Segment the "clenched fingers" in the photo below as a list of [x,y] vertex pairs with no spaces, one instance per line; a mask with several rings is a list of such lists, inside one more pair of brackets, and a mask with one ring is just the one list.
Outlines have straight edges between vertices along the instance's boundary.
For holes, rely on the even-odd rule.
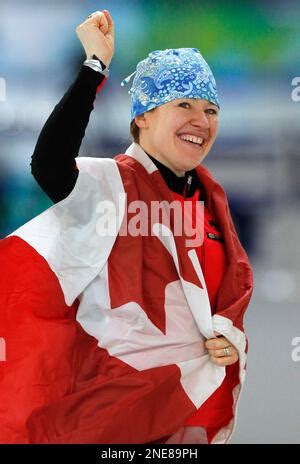
[[231,344],[228,339],[223,336],[220,336],[222,337],[208,339],[206,340],[205,345],[208,350],[213,350],[222,349],[226,347]]
[[222,337],[214,338],[206,340],[205,345],[207,349],[210,356],[211,361],[220,366],[224,366],[234,364],[239,358],[238,351],[230,342],[226,337],[220,336]]
[[108,28],[108,22],[105,13],[101,11],[95,11],[88,16],[82,24],[95,24],[98,26],[100,26],[104,24],[106,27],[107,30]]
[[225,366],[233,364],[237,362],[239,358],[238,353],[236,353],[230,356],[226,356],[218,357],[210,356],[210,360],[215,364],[219,366]]

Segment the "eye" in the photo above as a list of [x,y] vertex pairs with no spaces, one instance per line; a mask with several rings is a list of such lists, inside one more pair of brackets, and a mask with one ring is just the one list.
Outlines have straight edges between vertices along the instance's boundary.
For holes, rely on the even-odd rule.
[[216,115],[218,114],[218,111],[212,108],[209,108],[204,111],[209,114]]
[[[213,108],[207,108],[205,111],[205,113],[213,115],[217,115],[218,114],[218,110],[217,110]],[[186,108],[191,108],[191,106],[189,102],[182,102],[177,106],[181,107]]]
[[184,107],[183,105],[188,105],[186,106],[190,108],[190,104],[187,102],[182,102],[177,106]]

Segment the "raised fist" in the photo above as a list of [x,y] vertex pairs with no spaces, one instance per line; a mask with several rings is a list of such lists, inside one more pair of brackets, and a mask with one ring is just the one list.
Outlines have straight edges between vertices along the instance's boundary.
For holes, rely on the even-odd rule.
[[97,11],[88,16],[87,19],[76,28],[76,32],[81,42],[86,53],[87,59],[91,59],[94,54],[108,67],[112,59],[114,51],[114,26],[112,18],[107,9],[102,11]]

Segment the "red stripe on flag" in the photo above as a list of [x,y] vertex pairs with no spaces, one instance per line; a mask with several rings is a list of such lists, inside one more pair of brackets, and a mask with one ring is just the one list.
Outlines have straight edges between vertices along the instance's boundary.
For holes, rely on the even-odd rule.
[[105,83],[107,79],[106,75],[103,80],[99,85],[97,88],[96,93],[97,93],[101,90]]

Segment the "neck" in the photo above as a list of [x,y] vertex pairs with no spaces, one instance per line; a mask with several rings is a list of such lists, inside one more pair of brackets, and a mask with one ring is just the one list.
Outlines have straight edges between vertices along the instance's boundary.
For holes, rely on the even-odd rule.
[[139,143],[141,147],[145,152],[146,153],[169,169],[178,177],[184,177],[185,175],[185,171],[179,171],[166,160],[161,157],[155,153],[154,154],[152,150],[148,150],[145,146],[140,143]]

